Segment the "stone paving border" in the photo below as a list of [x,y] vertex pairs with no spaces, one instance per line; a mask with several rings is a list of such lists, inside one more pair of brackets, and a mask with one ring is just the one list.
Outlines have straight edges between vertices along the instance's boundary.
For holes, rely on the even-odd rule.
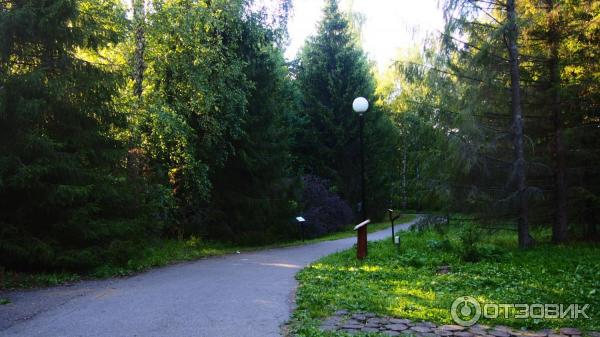
[[[324,320],[321,325],[322,331],[332,331],[343,332],[352,335],[363,334],[372,334],[376,333],[382,336],[396,336],[437,337],[582,337],[582,332],[574,328],[562,328],[557,330],[547,329],[539,331],[523,330],[519,330],[504,326],[497,326],[493,327],[489,326],[476,324],[470,327],[466,327],[458,325],[444,325],[438,326],[430,322],[415,322],[405,319],[378,316],[372,313],[350,313],[344,310],[339,310],[334,313],[334,315]],[[584,333],[584,336],[595,337],[600,337],[600,332],[592,331]]]

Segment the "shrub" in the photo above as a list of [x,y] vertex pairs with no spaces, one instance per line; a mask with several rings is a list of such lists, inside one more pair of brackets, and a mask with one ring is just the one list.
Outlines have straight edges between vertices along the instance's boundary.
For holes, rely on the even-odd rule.
[[468,224],[459,231],[458,236],[460,244],[460,255],[463,260],[467,262],[476,262],[480,260],[482,256],[479,250],[478,245],[481,239],[481,232],[477,226],[470,224]]
[[435,239],[427,240],[426,244],[429,249],[443,251],[450,251],[452,250],[452,246],[449,239],[445,238],[444,239],[438,240]]
[[496,245],[487,243],[488,244],[482,244],[478,246],[478,251],[481,258],[490,261],[499,261],[503,259],[506,255],[506,251],[497,246]]
[[306,233],[307,237],[315,237],[340,230],[354,221],[354,215],[348,203],[329,190],[327,181],[312,175],[307,175],[302,178],[303,184],[303,190],[301,200],[304,210],[304,216],[307,220],[306,227]]

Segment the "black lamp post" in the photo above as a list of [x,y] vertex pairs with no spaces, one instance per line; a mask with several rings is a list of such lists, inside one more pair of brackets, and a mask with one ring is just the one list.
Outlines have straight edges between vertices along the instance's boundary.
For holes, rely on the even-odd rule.
[[362,220],[367,220],[366,207],[365,177],[364,150],[364,138],[363,134],[364,128],[364,114],[368,109],[369,105],[367,100],[363,97],[358,97],[354,99],[352,106],[355,112],[359,113],[359,136],[360,140],[361,174],[361,212]]

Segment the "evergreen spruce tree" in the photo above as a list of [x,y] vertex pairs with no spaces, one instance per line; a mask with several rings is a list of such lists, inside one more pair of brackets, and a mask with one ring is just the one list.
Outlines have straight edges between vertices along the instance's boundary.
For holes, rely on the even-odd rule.
[[121,164],[124,157],[124,147],[111,136],[112,131],[125,126],[122,116],[117,114],[111,102],[119,82],[114,73],[76,57],[77,49],[97,49],[109,43],[116,43],[119,37],[115,27],[90,25],[92,15],[104,15],[107,24],[113,14],[124,18],[125,13],[117,2],[77,1],[72,0],[32,1],[3,1],[0,5],[0,89],[1,93],[0,155],[0,264],[16,269],[37,268],[87,268],[111,257],[105,254],[110,250],[120,259],[127,247],[126,241],[143,235],[153,228],[135,217],[142,211],[144,195],[133,196],[130,187],[123,183],[124,169]]
[[212,208],[214,210],[210,230],[211,236],[226,239],[234,238],[238,241],[255,244],[280,239],[291,238],[297,231],[290,229],[292,213],[293,188],[298,185],[291,164],[290,144],[292,117],[296,112],[293,85],[289,77],[282,50],[278,46],[281,36],[276,29],[270,28],[266,23],[262,12],[249,14],[243,25],[239,58],[245,62],[244,73],[252,85],[247,91],[247,110],[241,118],[242,135],[232,143],[236,150],[228,158],[222,168],[216,168],[212,179],[213,183]]

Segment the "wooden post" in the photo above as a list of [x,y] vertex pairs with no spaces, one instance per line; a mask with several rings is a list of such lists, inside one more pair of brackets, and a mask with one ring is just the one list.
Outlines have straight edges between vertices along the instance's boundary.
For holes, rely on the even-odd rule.
[[357,230],[357,259],[361,260],[365,258],[366,257],[368,252],[367,249],[367,224],[371,222],[368,219],[354,227],[354,230]]

